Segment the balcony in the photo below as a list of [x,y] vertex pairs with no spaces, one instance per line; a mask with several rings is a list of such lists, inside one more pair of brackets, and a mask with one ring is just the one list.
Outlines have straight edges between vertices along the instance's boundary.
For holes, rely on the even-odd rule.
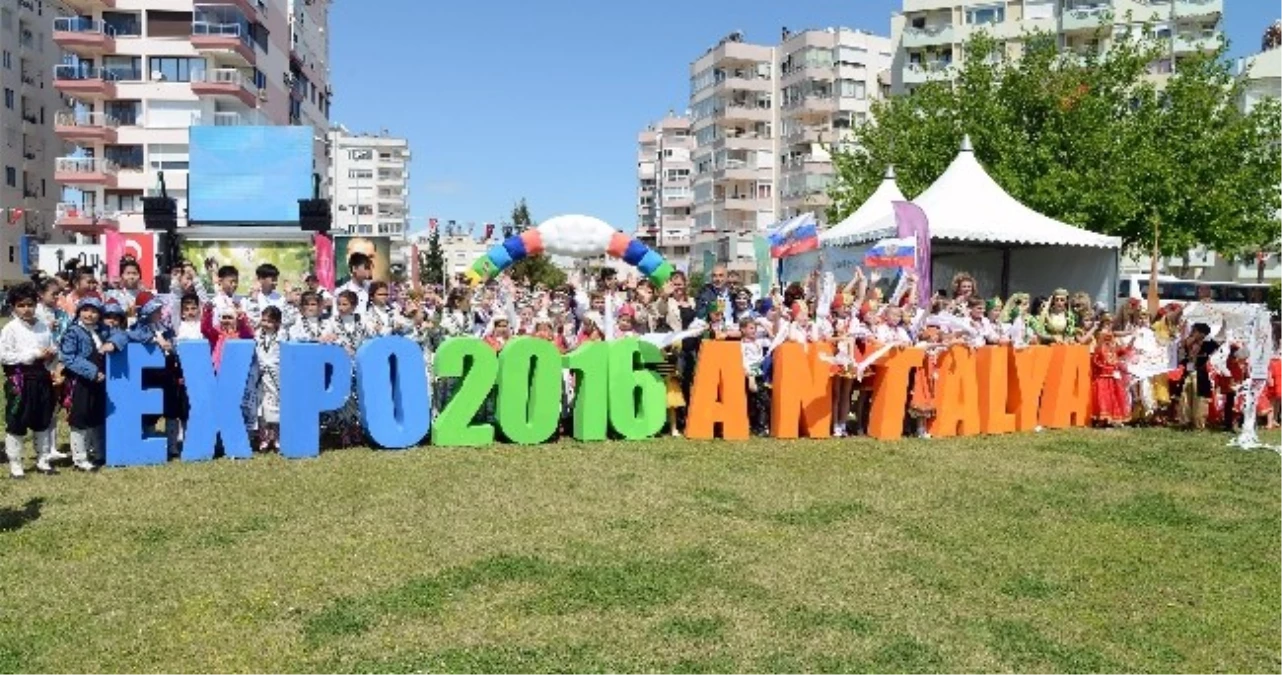
[[240,5],[197,5],[193,14],[191,44],[198,51],[216,57],[223,58],[239,66],[252,66],[256,64],[256,51],[249,34],[249,23]]
[[831,127],[821,126],[806,126],[794,128],[785,134],[784,139],[787,144],[805,144],[825,142],[830,143],[835,140],[836,135]]
[[744,160],[740,159],[726,159],[724,163],[714,168],[714,180],[755,180],[761,177],[760,169]]
[[52,38],[54,43],[66,51],[82,56],[94,56],[115,51],[114,30],[103,21],[81,16],[54,18]]
[[759,199],[754,196],[744,196],[726,196],[723,200],[723,209],[728,210],[749,211],[754,213],[765,208],[769,208],[769,200],[763,199]]
[[1207,32],[1179,34],[1174,37],[1174,50],[1177,54],[1182,53],[1215,51],[1221,44],[1221,37],[1216,31],[1205,31]]
[[1176,16],[1181,18],[1208,17],[1219,16],[1223,14],[1223,10],[1224,0],[1176,0],[1175,5],[1175,10]]
[[906,48],[912,48],[952,44],[955,40],[955,30],[953,25],[949,24],[922,28],[909,27],[905,28],[901,36],[902,45]]
[[79,144],[93,144],[97,142],[112,143],[116,141],[116,128],[121,125],[119,120],[102,112],[79,113],[64,111],[58,113],[55,118],[55,134],[63,140]]
[[192,74],[191,81],[192,92],[198,96],[205,96],[236,100],[248,107],[254,107],[257,103],[258,95],[249,75],[235,68],[215,68]]
[[946,80],[953,76],[954,70],[951,64],[941,63],[924,64],[916,63],[909,63],[902,71],[902,80],[904,84],[923,84],[930,81]]
[[98,11],[114,9],[117,4],[117,0],[63,0],[62,4],[70,10],[82,15],[90,15]]
[[1063,9],[1061,20],[1061,30],[1066,33],[1078,31],[1094,31],[1112,20],[1113,6],[1109,3],[1100,3],[1094,5]]
[[109,230],[119,230],[119,218],[117,213],[108,213],[94,207],[69,202],[58,204],[56,208],[55,226],[70,233],[89,235],[97,235]]
[[203,125],[222,126],[245,126],[266,125],[257,109],[245,112],[225,111],[216,111],[210,114],[204,114],[198,122]]
[[816,117],[823,118],[829,116],[837,111],[837,99],[830,95],[824,95],[820,93],[815,93],[791,101],[785,105],[785,111],[789,117]]
[[716,117],[729,121],[771,121],[771,107],[751,103],[734,101],[727,103],[724,109],[717,111]]
[[54,89],[69,96],[87,99],[112,98],[116,96],[116,82],[118,78],[114,72],[94,66],[81,63],[79,64],[59,64],[54,67]]
[[103,185],[109,187],[115,187],[119,168],[114,162],[102,158],[92,157],[62,157],[55,160],[55,181],[65,185],[84,186]]

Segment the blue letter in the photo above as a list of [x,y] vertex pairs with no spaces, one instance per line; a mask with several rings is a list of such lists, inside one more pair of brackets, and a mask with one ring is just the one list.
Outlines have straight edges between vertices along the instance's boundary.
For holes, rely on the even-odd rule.
[[367,342],[359,348],[356,359],[358,400],[363,428],[380,447],[391,449],[402,449],[414,446],[421,442],[430,429],[430,395],[422,351],[417,344],[403,337],[393,336],[378,338]]
[[214,372],[210,346],[207,341],[180,341],[177,345],[190,405],[190,412],[182,450],[182,458],[185,462],[213,459],[216,441],[221,437],[225,456],[244,459],[252,457],[248,435],[242,410],[242,403],[247,386],[255,349],[253,340],[228,340],[223,344],[218,372]]
[[129,343],[125,352],[111,352],[107,359],[107,375],[106,464],[113,466],[133,466],[165,463],[167,459],[167,443],[164,436],[147,437],[143,430],[143,416],[149,414],[160,415],[163,411],[163,392],[159,389],[143,389],[143,368],[165,368],[165,359],[161,350],[153,344]]
[[320,413],[340,409],[346,401],[351,389],[351,361],[344,349],[337,345],[325,344],[282,342],[280,346],[280,450],[282,456],[292,458],[316,457],[319,453],[320,439]]

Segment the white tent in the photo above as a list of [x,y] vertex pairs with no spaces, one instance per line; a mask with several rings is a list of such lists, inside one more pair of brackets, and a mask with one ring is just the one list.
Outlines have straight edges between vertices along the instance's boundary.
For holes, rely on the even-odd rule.
[[893,201],[908,201],[896,183],[894,170],[892,166],[887,168],[883,181],[869,198],[853,212],[837,224],[820,233],[819,238],[822,246],[835,246],[853,242],[858,239],[858,233],[870,225],[888,217],[893,218]]
[[[935,182],[913,201],[927,215],[932,241],[932,276],[935,288],[946,289],[955,273],[964,271],[975,277],[982,294],[1000,293],[1003,297],[1015,290],[1044,295],[1057,288],[1087,291],[1098,301],[1113,305],[1117,291],[1118,259],[1121,239],[1098,234],[1052,219],[1025,206],[1002,189],[978,163],[968,136],[955,160]],[[849,246],[866,245],[897,233],[893,212],[871,222],[857,224],[841,234],[841,242]]]

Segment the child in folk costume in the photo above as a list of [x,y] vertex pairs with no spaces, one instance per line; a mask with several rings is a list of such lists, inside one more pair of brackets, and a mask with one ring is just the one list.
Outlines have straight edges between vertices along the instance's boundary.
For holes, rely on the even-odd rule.
[[13,310],[13,317],[0,332],[0,362],[3,366],[5,378],[5,447],[11,478],[24,478],[22,455],[25,435],[32,431],[37,470],[44,474],[54,474],[49,454],[54,445],[49,437],[52,431],[55,400],[52,378],[48,365],[57,355],[48,325],[36,316],[38,291],[33,283],[24,283],[10,291],[9,300]]
[[1120,426],[1129,421],[1131,414],[1123,356],[1110,326],[1104,325],[1098,333],[1095,349],[1092,355],[1092,419],[1098,424],[1108,426]]
[[844,293],[838,293],[834,298],[831,317],[832,333],[831,338],[834,348],[834,355],[831,361],[831,369],[832,375],[830,384],[832,397],[833,436],[839,438],[847,436],[847,422],[850,416],[854,392],[857,379],[856,366],[858,358],[858,350],[856,344],[856,336],[860,328],[858,320],[853,317],[851,312],[853,299]]
[[67,406],[73,464],[79,471],[92,471],[97,468],[90,460],[91,456],[100,459],[103,450],[102,429],[106,414],[105,356],[119,348],[116,343],[123,343],[124,333],[113,333],[100,324],[103,305],[96,297],[85,297],[76,304],[76,321],[64,332],[59,349],[59,357],[63,364],[66,377],[65,401]]
[[679,413],[686,405],[680,374],[681,341],[678,340],[663,350],[664,360],[655,366],[655,370],[664,380],[666,392],[666,407],[669,431],[672,437],[681,437],[678,418]]
[[[187,418],[188,404],[183,384],[178,356],[175,349],[176,334],[163,320],[165,301],[145,292],[137,295],[136,321],[127,334],[129,342],[157,346],[165,356],[165,367],[161,369],[147,369],[143,371],[143,387],[150,389],[160,389],[162,393],[162,413],[165,423],[168,456],[172,458],[178,456],[183,427]],[[144,426],[151,427],[159,420],[145,416]]]
[[[47,326],[50,332],[51,341],[55,351],[60,343],[62,335],[71,322],[71,316],[58,304],[64,293],[62,281],[58,278],[41,276],[36,283],[40,298],[35,309],[36,319]],[[49,431],[45,438],[49,446],[45,451],[51,463],[64,460],[69,457],[57,449],[57,430],[58,420],[56,414]],[[56,358],[46,362],[52,378],[55,401],[61,401],[64,379],[62,363]]]
[[[336,312],[329,322],[325,333],[331,336],[334,343],[342,347],[352,359],[352,367],[354,372],[356,351],[367,337],[364,324],[356,311],[360,298],[353,290],[342,290],[336,297],[335,304]],[[328,413],[328,422],[325,426],[332,431],[338,431],[341,445],[350,446],[360,443],[363,439],[355,388],[356,382],[353,376],[351,390],[342,409]]]
[[615,337],[617,339],[628,337],[637,337],[638,333],[635,328],[635,311],[630,304],[624,304],[619,309],[616,316]]
[[947,349],[943,327],[938,317],[927,318],[916,345],[926,350],[926,356],[922,367],[916,369],[912,372],[909,408],[909,416],[915,420],[918,437],[930,438],[928,430],[929,421],[937,415],[936,398],[939,361]]
[[390,304],[390,288],[386,281],[373,281],[369,287],[369,302],[363,317],[366,336],[370,338],[392,335],[401,335],[408,332],[411,324],[395,307]]
[[302,294],[300,300],[300,315],[288,331],[287,340],[294,342],[313,343],[332,342],[333,338],[328,332],[328,323],[323,317],[325,303],[322,297],[317,292],[307,291]]
[[754,316],[746,315],[739,319],[741,351],[746,378],[748,393],[747,397],[749,422],[752,432],[764,436],[768,429],[769,403],[769,391],[764,382],[764,361],[771,344],[769,339],[761,335]]
[[262,309],[258,328],[255,339],[255,356],[257,375],[257,410],[259,430],[259,450],[264,452],[273,447],[279,450],[280,394],[279,370],[280,366],[280,346],[283,315],[277,306],[267,306]]
[[[233,305],[225,303],[219,307],[213,304],[203,307],[201,328],[204,335],[211,345],[211,356],[216,373],[220,367],[226,343],[233,340],[253,340],[254,333],[246,314]],[[252,430],[257,429],[257,404],[256,373],[252,363],[240,404],[242,417],[247,427]]]

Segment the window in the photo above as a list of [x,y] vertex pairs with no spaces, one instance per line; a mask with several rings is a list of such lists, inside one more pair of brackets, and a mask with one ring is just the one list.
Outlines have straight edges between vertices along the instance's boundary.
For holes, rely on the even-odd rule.
[[3,54],[3,67],[6,69],[12,69],[12,56],[10,51],[4,49]]
[[164,57],[150,57],[149,63],[150,78],[154,81],[185,82],[191,82],[193,77],[198,81],[202,78],[205,70],[205,62],[202,58]]
[[103,69],[110,72],[117,80],[126,81],[142,81],[144,78],[141,65],[141,56],[132,56],[110,55],[104,57],[102,64]]
[[370,149],[354,149],[349,151],[349,158],[356,161],[365,160],[372,160],[373,156],[373,151]]
[[12,10],[8,8],[0,8],[0,27],[8,31],[12,31],[14,26],[13,17],[14,15]]
[[10,109],[14,109],[15,105],[15,94],[14,90],[6,87],[4,90],[4,103],[6,108]]
[[111,28],[115,37],[141,36],[141,24],[138,15],[120,12],[104,11],[102,14],[102,20],[105,26]]
[[259,69],[255,68],[253,70],[253,81],[255,88],[262,89],[266,87],[266,77]]
[[47,189],[46,179],[42,177],[41,182],[41,196],[42,198],[47,196],[47,192],[46,187]]
[[5,166],[5,176],[6,184],[10,187],[17,187],[17,173],[15,168],[10,166]]
[[189,146],[185,144],[152,144],[148,146],[149,163],[151,168],[161,170],[188,170],[189,152]]
[[373,170],[350,169],[349,172],[349,178],[358,179],[373,179]]
[[990,5],[988,6],[979,6],[967,8],[965,13],[966,19],[966,23],[974,25],[981,24],[994,24],[1004,22],[1004,17],[1005,9],[1004,5]]
[[352,209],[357,215],[373,215],[373,205],[367,204],[361,204],[359,205],[354,205]]

